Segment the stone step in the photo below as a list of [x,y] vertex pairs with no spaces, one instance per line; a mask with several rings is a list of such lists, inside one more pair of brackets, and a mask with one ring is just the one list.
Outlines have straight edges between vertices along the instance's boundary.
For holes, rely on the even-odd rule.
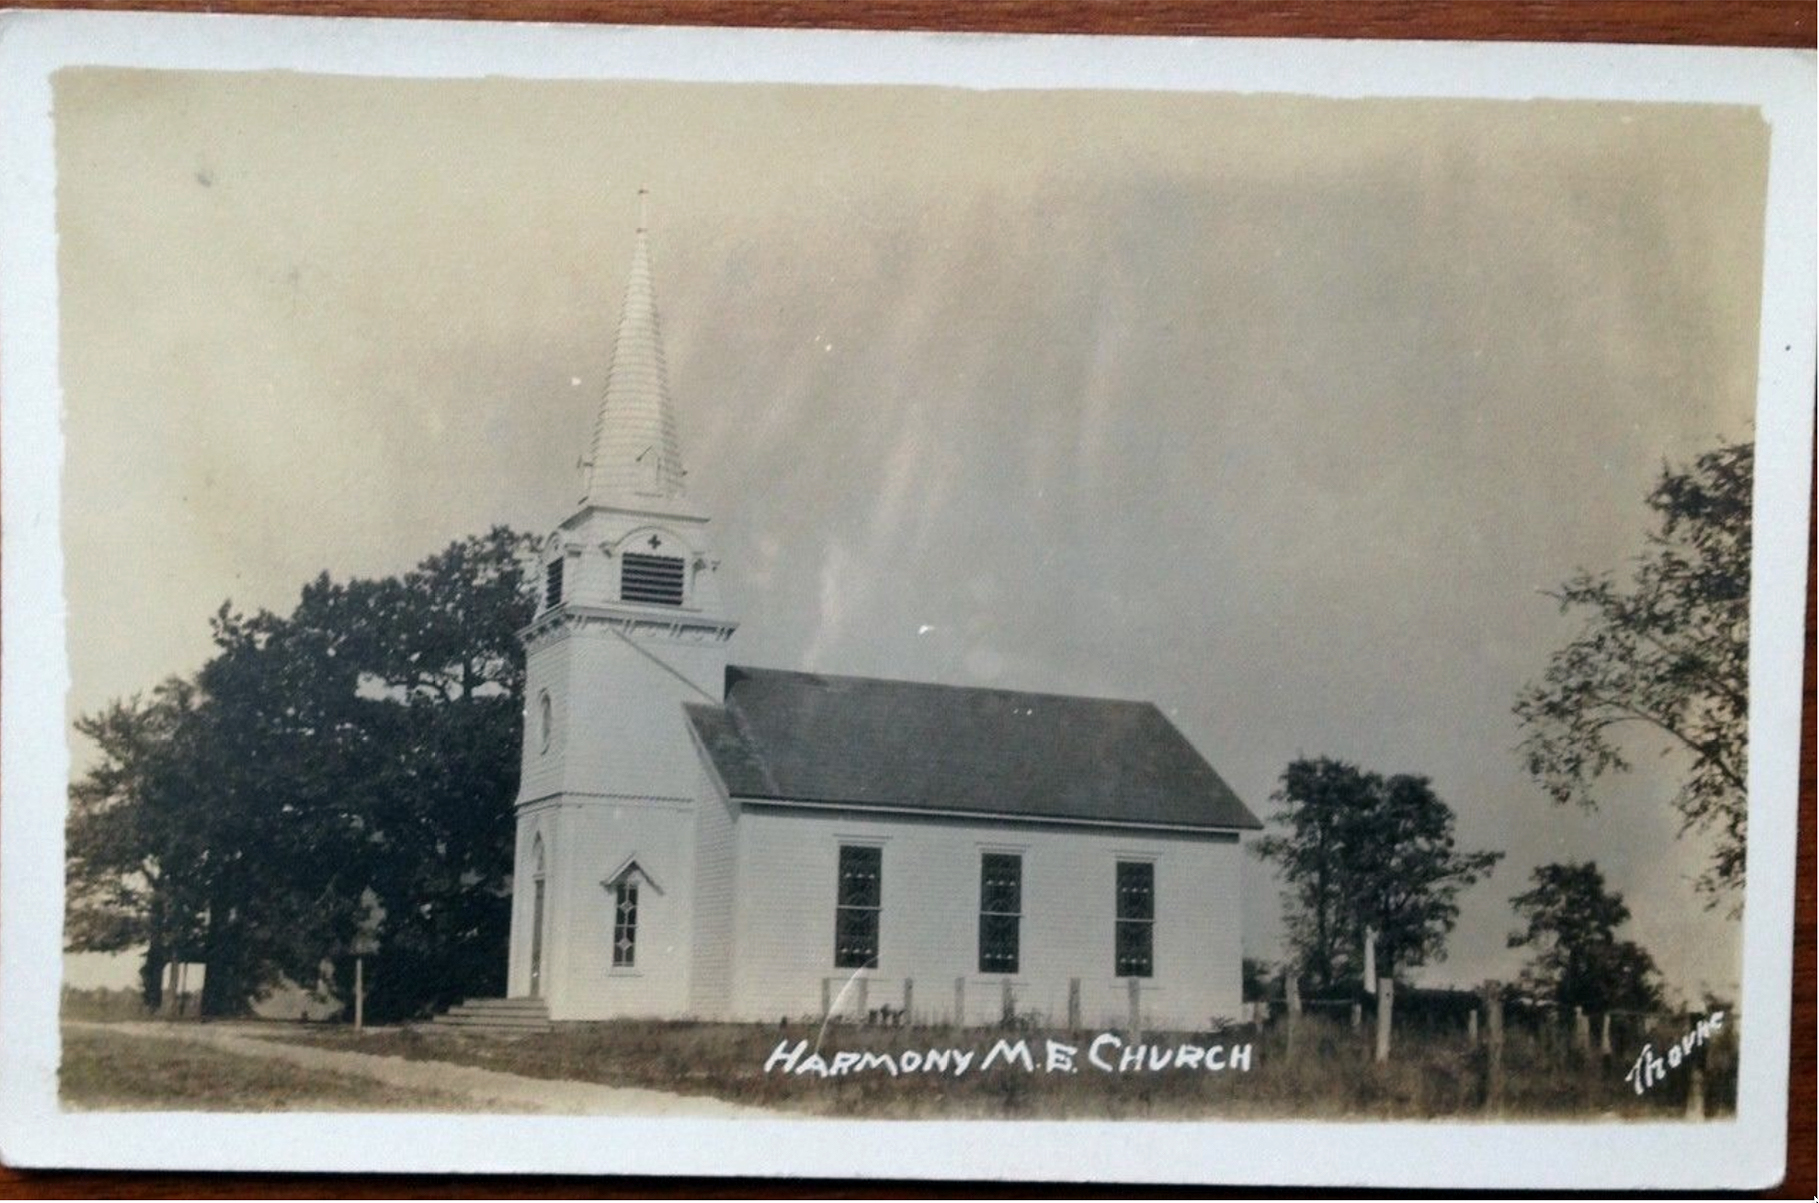
[[546,1035],[551,1028],[507,1027],[492,1025],[457,1025],[445,1023],[432,1022],[412,1028],[418,1033],[447,1038],[518,1039]]
[[544,1000],[535,998],[481,998],[464,1000],[454,1005],[455,1009],[463,1008],[470,1009],[498,1010],[547,1012],[547,1004]]
[[445,1014],[436,1018],[434,1022],[454,1026],[485,1026],[518,1027],[545,1029],[550,1026],[550,1021],[546,1018],[532,1016],[490,1016]]
[[549,1032],[552,1028],[545,1000],[530,998],[465,1000],[433,1018],[426,1030],[462,1033],[466,1035],[522,1036]]

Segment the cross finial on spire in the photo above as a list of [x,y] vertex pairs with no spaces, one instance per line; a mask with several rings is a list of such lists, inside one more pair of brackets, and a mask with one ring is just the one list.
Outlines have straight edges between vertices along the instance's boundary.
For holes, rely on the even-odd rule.
[[649,191],[647,187],[641,186],[638,191],[638,219],[637,232],[642,233],[646,232],[647,226],[647,200]]

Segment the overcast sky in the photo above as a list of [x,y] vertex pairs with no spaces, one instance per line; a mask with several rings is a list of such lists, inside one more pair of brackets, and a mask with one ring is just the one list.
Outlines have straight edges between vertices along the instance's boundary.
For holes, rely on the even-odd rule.
[[[1508,900],[1543,861],[1595,858],[1635,911],[1632,929],[1683,992],[1735,990],[1740,931],[1692,892],[1709,845],[1675,836],[1676,760],[1645,753],[1599,814],[1555,809],[1520,769],[1511,701],[1577,627],[1540,594],[1579,568],[1620,568],[1642,548],[1646,495],[1660,467],[1751,431],[1767,133],[1752,112],[1716,107],[1494,102],[1329,101],[1268,97],[356,79],[352,78],[69,70],[56,79],[72,716],[200,665],[209,653],[207,617],[222,601],[287,610],[313,574],[385,574],[498,521],[545,532],[573,508],[630,256],[638,187],[649,186],[657,290],[690,489],[715,517],[738,662],[1155,700],[1260,815],[1286,762],[1305,753],[1429,776],[1458,813],[1461,844],[1509,852],[1493,879],[1468,893],[1449,959],[1422,980],[1465,983],[1517,972]],[[1249,861],[1243,926],[1249,955],[1278,956],[1277,885]]]

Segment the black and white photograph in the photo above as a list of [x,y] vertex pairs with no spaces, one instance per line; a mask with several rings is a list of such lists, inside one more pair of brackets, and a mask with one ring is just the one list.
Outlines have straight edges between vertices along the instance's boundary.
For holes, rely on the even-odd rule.
[[[48,31],[17,14],[0,51],[28,65],[3,100],[40,117],[1,199],[5,328],[5,1071],[14,1083],[0,1150],[9,1163],[223,1168],[594,1170],[1220,1180],[1531,1186],[1760,1185],[1781,1151],[1813,361],[1811,52],[1478,48],[1255,43],[531,27],[59,15]],[[1448,1179],[1397,1160],[1401,1132],[1485,1155]],[[1318,53],[1352,65],[1368,86],[1317,83]]]

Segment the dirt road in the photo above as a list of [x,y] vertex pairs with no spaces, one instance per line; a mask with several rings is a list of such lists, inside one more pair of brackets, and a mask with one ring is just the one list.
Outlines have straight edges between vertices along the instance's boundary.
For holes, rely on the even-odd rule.
[[417,1060],[319,1048],[281,1041],[268,1025],[224,1023],[205,1024],[69,1022],[66,1027],[99,1030],[143,1038],[192,1041],[238,1055],[282,1060],[303,1067],[371,1078],[404,1089],[438,1092],[468,1100],[476,1111],[499,1113],[571,1114],[653,1117],[729,1118],[776,1116],[772,1112],[704,1097],[679,1095],[650,1089],[528,1077],[439,1061]]

